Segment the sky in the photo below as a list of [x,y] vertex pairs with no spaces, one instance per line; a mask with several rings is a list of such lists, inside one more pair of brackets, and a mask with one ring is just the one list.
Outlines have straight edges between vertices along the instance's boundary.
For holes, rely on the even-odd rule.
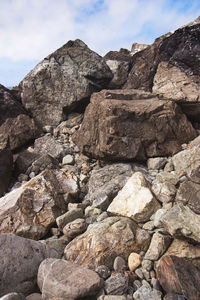
[[197,18],[200,14],[200,0],[0,0],[0,83],[8,87],[17,85],[33,67],[45,57],[63,45],[69,40],[73,40],[78,38],[82,40],[93,50],[102,56],[111,50],[118,50],[121,48],[126,48],[130,50],[131,46],[134,42],[151,44],[159,36],[175,29]]

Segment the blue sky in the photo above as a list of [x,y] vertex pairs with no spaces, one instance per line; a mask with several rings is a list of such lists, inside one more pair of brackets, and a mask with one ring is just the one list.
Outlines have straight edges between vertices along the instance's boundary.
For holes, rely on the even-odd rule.
[[130,49],[133,42],[144,43],[152,43],[154,39],[163,34],[173,30],[197,18],[200,14],[200,0],[99,0],[0,0],[0,83],[6,86],[10,86],[17,85],[34,66],[46,56],[64,44],[69,40],[73,40],[77,38],[81,39],[92,49],[101,55],[105,54],[111,50],[118,50],[123,47],[124,48]]

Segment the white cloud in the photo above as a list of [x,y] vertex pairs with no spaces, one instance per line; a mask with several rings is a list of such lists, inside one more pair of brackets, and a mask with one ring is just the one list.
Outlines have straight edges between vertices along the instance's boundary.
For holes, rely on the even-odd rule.
[[41,59],[65,43],[70,39],[80,38],[96,51],[101,54],[105,54],[108,50],[116,50],[122,47],[130,47],[132,43],[136,41],[143,42],[152,42],[152,39],[170,30],[172,30],[188,22],[197,17],[200,12],[200,5],[197,0],[191,1],[186,11],[182,6],[188,1],[180,0],[173,1],[165,0],[78,0],[0,0],[0,56],[14,60],[24,59],[28,60]]

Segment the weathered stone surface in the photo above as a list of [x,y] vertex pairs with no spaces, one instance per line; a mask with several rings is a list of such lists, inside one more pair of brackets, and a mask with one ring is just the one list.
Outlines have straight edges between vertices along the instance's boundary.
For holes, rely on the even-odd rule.
[[53,297],[60,298],[70,298],[77,299],[77,298],[91,295],[95,295],[102,288],[103,282],[100,278],[97,273],[84,267],[78,265],[71,262],[59,259],[45,259],[40,265],[38,272],[38,285],[42,293],[42,297],[46,299],[53,298]]
[[19,153],[15,161],[15,172],[16,170],[17,174],[21,174],[21,173],[25,174],[27,170],[32,164],[35,160],[37,160],[40,156],[39,154],[32,151],[29,151],[28,149]]
[[95,270],[95,272],[97,272],[101,278],[106,279],[111,275],[111,271],[110,270],[107,266],[103,265],[98,266]]
[[62,195],[62,190],[53,171],[48,170],[43,172],[25,184],[9,193],[0,199],[0,233],[14,233],[28,238],[39,239],[45,235],[53,224],[58,216],[62,214],[66,209]]
[[160,260],[157,272],[157,276],[162,287],[166,292],[171,292],[179,294],[183,294],[188,300],[198,300],[200,297],[200,270],[198,267],[194,266],[192,262],[186,258],[182,258],[174,256],[165,256]]
[[54,158],[50,155],[46,154],[42,155],[38,155],[39,157],[35,160],[32,163],[28,168],[25,173],[25,174],[30,175],[33,171],[35,175],[39,175],[38,174],[46,169],[58,169],[58,160]]
[[191,210],[197,214],[200,214],[200,183],[195,183],[191,181],[187,181],[187,180],[182,183],[181,183],[176,195],[176,199],[175,199],[177,203],[183,203],[183,204],[188,206]]
[[152,300],[162,300],[162,293],[160,291],[153,289],[150,288],[152,287],[148,287],[143,285],[143,286],[140,287],[133,295],[133,299],[136,300],[147,300],[145,299]]
[[183,204],[178,204],[176,205],[175,205],[168,211],[164,214],[161,221],[164,227],[172,236],[180,238],[184,238],[193,242],[200,243],[200,233],[199,229],[200,225],[200,216],[196,214],[186,206],[181,205]]
[[[7,192],[7,188],[8,189],[11,177],[13,165],[13,158],[12,153],[10,149],[9,143],[8,141],[4,142],[1,142],[0,140],[0,197],[3,196],[4,193]],[[1,137],[0,139],[1,141]]]
[[12,150],[22,146],[35,137],[35,130],[36,130],[34,122],[28,115],[20,103],[13,95],[10,91],[4,87],[5,86],[0,85],[0,133],[5,137],[6,141],[9,136],[10,146]]
[[54,250],[43,244],[39,242],[27,239],[11,234],[0,234],[0,279],[1,277],[0,286],[0,296],[4,295],[11,292],[23,293],[24,295],[28,295],[35,291],[36,287],[37,277],[38,268],[40,264],[45,258],[52,257],[59,258],[59,254]]
[[172,243],[165,254],[166,255],[176,256],[184,258],[187,258],[192,260],[196,259],[200,259],[200,246],[196,245],[191,245],[193,244],[189,243],[186,241],[178,239],[174,239]]
[[35,293],[28,295],[26,298],[26,300],[42,300],[42,294],[36,293]]
[[157,170],[162,169],[165,165],[167,162],[168,161],[166,157],[158,157],[154,158],[149,158],[147,162],[148,169]]
[[123,188],[114,199],[106,211],[123,216],[126,216],[131,218],[137,222],[143,222],[148,221],[150,217],[156,210],[160,208],[160,204],[156,200],[148,187],[148,184],[144,176],[141,172],[135,172],[129,179]]
[[79,40],[70,41],[66,44],[47,57],[34,68],[23,80],[20,84],[22,102],[26,109],[31,112],[36,121],[41,125],[57,125],[63,118],[63,114],[67,113],[71,108],[86,102],[85,100],[89,98],[92,92],[105,88],[107,84],[112,78],[112,73],[102,58],[94,52],[89,49],[83,42]]
[[97,300],[127,300],[127,297],[126,296],[114,295],[109,295],[103,296],[103,295],[99,297],[98,296]]
[[[98,170],[92,170],[90,178],[88,184],[88,192],[85,198],[87,200],[93,205],[97,207],[100,203],[101,209],[105,210],[113,199],[117,194],[120,189],[122,188],[133,173],[136,170],[137,166],[133,164],[126,163],[114,163],[106,166]],[[103,206],[102,204],[103,201]]]
[[130,67],[130,66],[129,62],[125,61],[113,60],[108,59],[107,61],[106,59],[106,63],[109,67],[113,74],[113,78],[110,82],[108,86],[108,88],[113,89],[120,89],[126,81],[127,79]]
[[125,268],[126,268],[126,263],[124,259],[122,257],[118,256],[117,256],[114,261],[113,266],[114,271],[118,272]]
[[106,292],[106,294],[115,295],[122,295],[126,293],[128,288],[128,278],[122,273],[117,273],[115,274],[114,274],[109,278],[105,281],[104,288]]
[[161,234],[162,233],[156,232],[153,236],[148,250],[145,255],[145,259],[150,260],[154,260],[152,261],[158,260],[165,251],[166,251],[170,244],[171,240],[170,236]]
[[146,44],[133,43],[131,47],[131,50],[130,55],[132,56],[136,53],[141,51],[145,49],[150,45]]
[[77,219],[67,224],[63,229],[63,233],[66,237],[71,239],[74,238],[82,233],[87,229],[87,225],[85,220],[80,218]]
[[89,266],[94,269],[100,265],[105,265],[112,269],[113,262],[116,256],[121,256],[126,260],[131,252],[136,252],[138,253],[143,250],[147,250],[147,248],[150,242],[150,237],[148,233],[138,227],[135,222],[128,218],[122,217],[109,217],[100,222],[90,225],[85,233],[77,237],[69,243],[65,249],[65,253],[64,254],[66,259],[70,260],[82,265]]
[[136,253],[133,252],[129,255],[128,260],[128,266],[130,271],[134,271],[141,263],[142,259],[140,255]]
[[165,100],[160,100],[156,95],[136,90],[104,90],[98,93],[94,93],[86,110],[81,128],[73,136],[73,140],[78,146],[81,152],[89,156],[100,158],[108,158],[114,160],[144,160],[149,157],[172,155],[182,149],[180,145],[196,137],[196,132],[179,107],[174,102]]
[[16,293],[15,292],[7,294],[2,297],[0,297],[0,300],[26,300],[26,297],[21,293]]
[[180,295],[172,293],[167,293],[167,295],[165,295],[164,300],[186,300],[186,298],[182,295]]
[[80,208],[75,208],[70,210],[64,214],[60,216],[56,219],[56,222],[59,228],[62,229],[66,226],[66,224],[70,223],[79,218],[82,218],[83,216],[83,210]]
[[52,156],[53,158],[60,159],[65,155],[65,151],[66,151],[62,144],[58,143],[55,139],[47,134],[35,140],[34,145],[34,150],[35,152],[40,154],[41,155],[47,154]]

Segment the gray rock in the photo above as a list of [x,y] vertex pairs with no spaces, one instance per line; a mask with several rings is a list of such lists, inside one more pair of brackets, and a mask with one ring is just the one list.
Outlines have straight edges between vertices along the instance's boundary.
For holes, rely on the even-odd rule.
[[109,278],[105,281],[104,290],[105,288],[106,294],[115,295],[122,295],[127,292],[128,288],[128,278],[122,273],[118,273],[114,274]]
[[52,249],[45,245],[39,242],[27,239],[11,234],[0,234],[0,279],[1,277],[0,286],[0,296],[13,292],[22,293],[25,295],[28,295],[35,291],[36,287],[37,276],[38,268],[41,262],[45,259],[49,257],[53,257],[58,258],[60,257],[56,250]]
[[154,216],[154,220],[153,220],[155,228],[156,227],[160,227],[158,228],[162,227],[162,218],[165,214],[167,211],[167,210],[162,208],[158,210],[157,211]]
[[182,295],[180,295],[172,293],[167,293],[165,297],[164,296],[164,300],[186,300],[186,298]]
[[71,222],[64,226],[63,231],[63,233],[67,238],[72,239],[84,232],[87,228],[87,225],[85,219],[83,219],[79,218]]
[[42,294],[36,293],[35,293],[28,295],[26,298],[26,300],[42,300]]
[[164,235],[158,232],[155,232],[153,236],[148,250],[145,255],[145,259],[150,260],[154,260],[152,261],[158,260],[161,256],[167,249],[169,246],[171,241],[171,237],[168,235]]
[[[13,158],[12,153],[8,142],[7,139],[5,143],[0,141],[0,197],[3,196],[4,193],[7,192],[11,178],[12,171],[13,165]],[[1,137],[0,139],[1,141]]]
[[58,160],[47,154],[45,154],[40,156],[39,157],[39,158],[37,157],[27,169],[25,173],[30,176],[31,172],[32,173],[36,174],[33,177],[46,169],[58,169]]
[[126,296],[114,295],[108,295],[104,296],[101,296],[96,299],[98,300],[127,300],[127,297]]
[[26,300],[26,298],[23,294],[19,293],[12,292],[14,293],[10,293],[5,295],[1,297],[0,296],[0,300]]
[[153,262],[145,257],[142,262],[142,269],[144,270],[151,271],[153,267]]
[[188,206],[191,210],[197,214],[200,214],[200,183],[196,183],[189,180],[185,180],[187,181],[182,182],[179,187],[177,192],[175,201],[178,203],[181,203]]
[[103,265],[99,265],[101,266],[98,266],[95,270],[99,275],[101,278],[106,279],[111,275],[111,271],[110,270],[107,266]]
[[62,257],[64,252],[65,246],[66,248],[67,243],[64,239],[60,238],[50,237],[50,238],[43,240],[40,241],[45,244],[49,247],[56,250],[59,254],[61,258]]
[[125,261],[122,257],[118,256],[117,256],[114,261],[113,266],[114,271],[118,272],[125,268],[126,268],[127,265]]
[[133,299],[136,300],[162,300],[162,293],[160,291],[153,289],[150,288],[152,287],[143,286],[139,288],[133,295]]
[[68,164],[73,164],[74,162],[74,157],[72,155],[68,154],[69,155],[64,156],[62,160],[62,163],[63,165]]
[[80,40],[73,41],[70,41],[66,44],[47,57],[34,68],[23,80],[20,84],[22,102],[26,109],[31,112],[36,121],[42,126],[49,125],[55,125],[59,123],[71,109],[81,104],[87,103],[87,100],[93,92],[105,88],[108,83],[113,77],[112,73],[109,68],[101,57],[91,50]]
[[59,228],[62,229],[69,223],[74,221],[75,220],[79,218],[83,218],[83,210],[80,208],[77,208],[73,209],[60,216],[56,219],[56,222]]
[[37,281],[43,298],[47,299],[52,298],[76,298],[83,297],[91,295],[95,295],[101,288],[103,284],[103,280],[99,277],[97,273],[84,267],[78,265],[71,262],[59,259],[45,259],[40,265],[38,272],[38,277]]
[[113,74],[114,75],[112,80],[110,82],[108,88],[113,89],[117,89],[121,88],[126,81],[128,76],[129,68],[129,62],[125,61],[113,60],[110,59],[106,60],[106,63],[109,67]]
[[157,157],[155,158],[149,158],[147,161],[147,163],[148,169],[157,170],[164,168],[164,167],[166,164],[168,160],[166,157]]
[[85,217],[92,217],[97,218],[102,212],[102,210],[98,208],[90,206],[87,206],[85,209]]

